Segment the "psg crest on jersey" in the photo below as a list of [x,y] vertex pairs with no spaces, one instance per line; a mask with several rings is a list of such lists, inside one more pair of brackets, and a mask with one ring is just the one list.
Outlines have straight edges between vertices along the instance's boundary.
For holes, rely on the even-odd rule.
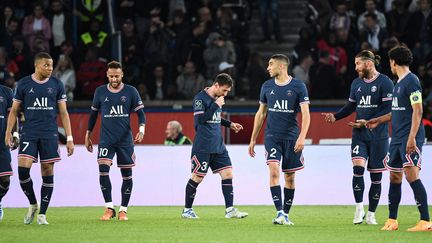
[[292,96],[292,91],[290,90],[288,90],[287,93],[288,96]]
[[122,102],[126,102],[126,96],[121,96],[121,100]]
[[52,94],[53,92],[53,90],[50,86],[48,89],[48,94]]
[[372,92],[376,92],[377,88],[376,86],[372,86],[371,91]]

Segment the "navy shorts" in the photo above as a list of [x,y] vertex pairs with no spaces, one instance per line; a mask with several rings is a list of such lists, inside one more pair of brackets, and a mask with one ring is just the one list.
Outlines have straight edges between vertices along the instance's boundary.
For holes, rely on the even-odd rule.
[[202,176],[206,175],[209,168],[210,167],[213,173],[217,173],[225,169],[232,168],[232,164],[227,150],[219,154],[217,153],[196,153],[192,152],[191,159],[191,172],[197,175]]
[[13,173],[11,165],[11,154],[9,149],[7,148],[1,148],[0,151],[0,177],[5,176],[9,176],[13,175]]
[[98,153],[97,160],[99,164],[106,163],[107,163],[112,166],[112,161],[115,154],[117,157],[117,166],[120,168],[130,168],[135,166],[135,158],[134,147],[132,146],[122,147],[118,147],[116,146],[99,144],[98,149]]
[[388,139],[382,139],[371,141],[366,141],[354,138],[353,137],[351,145],[351,156],[352,160],[358,159],[362,160],[367,161],[367,170],[371,172],[371,173],[376,172],[382,172],[387,170],[384,164],[384,160],[388,153],[389,148],[389,144]]
[[402,172],[404,167],[413,166],[419,167],[421,170],[422,154],[422,149],[423,143],[417,143],[416,152],[409,154],[406,153],[406,142],[399,144],[390,144],[389,154],[384,161],[384,164],[388,170],[396,172]]
[[266,137],[264,142],[266,153],[265,152],[266,160],[267,164],[272,163],[276,163],[280,164],[282,160],[282,171],[288,173],[303,169],[304,167],[304,159],[302,153],[302,151],[298,152],[294,152],[294,147],[297,140],[289,140],[279,139],[272,137]]
[[40,163],[54,163],[60,161],[60,157],[58,143],[58,138],[51,138],[47,139],[43,138],[27,138],[23,136],[20,141],[19,151],[18,158],[28,158],[32,159],[35,164],[38,159],[39,154]]

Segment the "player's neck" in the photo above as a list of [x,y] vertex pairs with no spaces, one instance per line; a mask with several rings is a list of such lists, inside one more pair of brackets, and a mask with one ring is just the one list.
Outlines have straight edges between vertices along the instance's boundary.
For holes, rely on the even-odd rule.
[[35,72],[32,76],[36,81],[44,81],[47,77],[44,76],[40,74]]
[[278,84],[284,84],[288,82],[290,80],[290,76],[286,73],[283,73],[281,74],[276,77],[275,78],[275,82]]
[[206,90],[209,95],[214,98],[216,98],[215,90],[214,86],[211,86]]
[[409,67],[405,66],[401,66],[396,69],[396,74],[399,80],[401,80],[403,78],[410,72]]

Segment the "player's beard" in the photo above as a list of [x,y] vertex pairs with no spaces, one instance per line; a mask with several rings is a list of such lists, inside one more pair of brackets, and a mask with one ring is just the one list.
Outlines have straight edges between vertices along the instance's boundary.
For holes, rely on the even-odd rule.
[[119,82],[117,82],[113,83],[115,82],[110,82],[109,85],[112,89],[118,89],[120,87],[121,83],[122,82],[117,81]]
[[368,79],[368,80],[372,78],[372,72],[369,72],[371,71],[367,69],[363,69],[360,74],[360,78],[364,79]]

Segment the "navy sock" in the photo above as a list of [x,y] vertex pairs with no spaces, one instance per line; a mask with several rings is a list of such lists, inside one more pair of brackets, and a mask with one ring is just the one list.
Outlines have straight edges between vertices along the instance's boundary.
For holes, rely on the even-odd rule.
[[99,166],[100,178],[99,176],[100,186],[105,202],[112,202],[112,197],[111,193],[112,189],[111,183],[109,175],[110,166],[105,164],[100,164]]
[[371,184],[369,192],[369,210],[367,211],[374,212],[375,212],[379,202],[381,193],[381,184],[382,174],[381,172],[379,173],[372,173],[370,174],[371,180]]
[[284,188],[284,202],[283,209],[286,214],[289,214],[290,209],[292,205],[294,196],[295,189],[292,189]]
[[0,202],[1,202],[3,197],[5,196],[9,189],[10,181],[10,177],[9,175],[7,176],[0,177]]
[[353,172],[352,186],[355,199],[356,203],[360,203],[363,202],[364,184],[363,173],[364,175],[364,167],[358,166],[354,166],[353,169],[354,174]]
[[37,203],[33,187],[33,183],[31,178],[30,175],[30,168],[20,167],[18,167],[18,171],[20,183],[20,185],[24,193],[27,197],[29,201],[30,204],[37,204]]
[[198,183],[197,183],[191,179],[190,178],[186,185],[185,202],[185,208],[192,208],[193,202],[195,198],[196,191],[198,186]]
[[397,219],[398,212],[398,208],[401,198],[401,184],[391,183],[390,184],[389,193],[388,197],[389,205],[389,218],[393,219]]
[[410,185],[413,191],[417,206],[420,213],[420,216],[421,220],[429,221],[430,219],[428,210],[427,195],[425,188],[420,179],[417,179],[417,180],[410,183]]
[[274,204],[277,211],[283,210],[282,209],[282,204],[281,189],[280,185],[276,185],[278,186],[274,186],[270,187],[271,192]]
[[42,176],[42,180],[41,197],[41,201],[40,210],[39,214],[46,214],[52,195],[54,186],[53,175],[49,175],[51,176]]
[[123,182],[122,184],[121,191],[122,195],[121,206],[126,207],[128,206],[131,195],[132,190],[133,186],[132,173],[132,169],[130,168],[121,169],[121,173],[123,178]]
[[221,185],[222,183],[222,191],[224,196],[225,202],[225,204],[226,208],[234,206],[233,205],[233,199],[234,195],[233,194],[233,190],[232,179],[224,179],[226,180],[222,180]]

